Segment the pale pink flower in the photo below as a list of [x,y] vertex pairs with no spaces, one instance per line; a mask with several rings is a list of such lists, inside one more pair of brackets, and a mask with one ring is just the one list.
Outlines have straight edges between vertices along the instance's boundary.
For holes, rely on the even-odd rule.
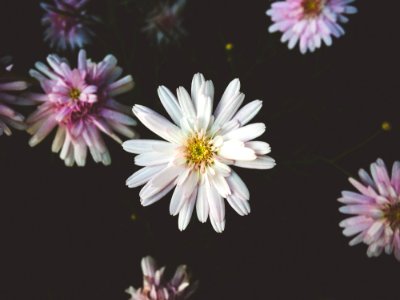
[[45,10],[45,14],[42,19],[42,24],[48,28],[45,31],[45,40],[49,42],[51,47],[63,50],[70,49],[81,48],[89,43],[94,35],[94,33],[90,28],[90,23],[97,18],[86,14],[85,7],[90,0],[53,0],[53,4],[42,2],[41,7]]
[[76,162],[78,166],[85,166],[87,150],[89,150],[95,162],[101,162],[106,165],[111,163],[110,155],[101,136],[101,132],[105,133],[116,141],[122,143],[116,132],[132,139],[134,132],[129,126],[135,125],[136,121],[132,118],[128,107],[117,102],[114,97],[133,89],[133,80],[130,75],[120,78],[122,70],[117,64],[116,58],[111,55],[106,56],[100,63],[96,63],[86,58],[86,53],[83,49],[79,53],[77,68],[71,68],[66,59],[50,54],[47,59],[49,66],[37,61],[36,66],[37,70],[31,70],[30,75],[39,81],[45,94],[37,94],[33,93],[29,95],[30,99],[42,103],[38,108],[27,120],[29,127],[27,131],[33,135],[29,142],[30,146],[35,146],[43,140],[54,128],[59,127],[52,146],[52,152],[60,152],[60,158],[64,160],[67,166],[71,166]]
[[394,162],[391,176],[389,176],[386,166],[382,160],[378,159],[375,163],[372,163],[370,168],[372,177],[362,168],[359,172],[361,183],[350,177],[350,182],[358,191],[358,193],[347,191],[342,192],[342,197],[337,200],[345,204],[338,210],[343,213],[357,215],[341,221],[340,226],[344,228],[343,233],[346,236],[350,236],[357,235],[348,243],[352,246],[363,242],[368,245],[367,255],[370,257],[377,257],[384,251],[388,254],[394,253],[396,259],[400,261],[400,162]]
[[181,37],[185,35],[186,33],[182,26],[183,19],[182,18],[182,13],[183,9],[186,4],[186,0],[173,0],[174,3],[172,5],[166,2],[164,3],[160,3],[148,16],[146,21],[146,25],[142,30],[147,33],[149,37],[154,40],[159,44],[166,44],[178,41]]
[[152,257],[148,256],[143,258],[141,264],[144,277],[143,282],[143,287],[137,289],[130,287],[125,291],[132,297],[128,300],[182,300],[187,299],[193,293],[196,284],[190,286],[190,278],[186,270],[186,266],[182,265],[178,267],[173,278],[169,281],[164,280],[164,275],[165,267],[158,269],[156,263]]
[[329,47],[332,43],[332,36],[338,38],[346,33],[340,24],[348,22],[347,14],[355,14],[358,10],[350,4],[356,0],[286,0],[273,3],[271,8],[266,12],[271,18],[274,24],[269,27],[269,32],[274,32],[278,31],[283,32],[281,40],[283,43],[288,42],[289,49],[293,49],[298,42],[300,50],[304,55],[307,51],[313,52],[320,47],[323,41]]
[[170,204],[170,215],[179,215],[178,228],[183,231],[188,225],[195,205],[198,218],[201,222],[206,222],[209,216],[213,228],[218,232],[223,232],[225,225],[225,198],[239,215],[247,215],[250,211],[249,201],[250,194],[245,184],[230,166],[257,169],[269,169],[275,166],[275,160],[265,154],[270,153],[270,147],[266,142],[252,140],[262,135],[266,126],[262,123],[247,124],[261,109],[262,101],[258,100],[249,103],[239,110],[245,97],[240,91],[240,83],[237,78],[229,84],[213,114],[214,87],[212,81],[205,81],[203,74],[195,74],[192,83],[191,95],[182,87],[177,88],[177,98],[164,86],[159,87],[158,92],[161,102],[175,124],[145,106],[137,105],[133,106],[133,112],[144,125],[165,140],[133,140],[122,143],[125,150],[139,155],[135,157],[135,164],[144,167],[127,179],[127,186],[135,187],[145,184],[140,193],[141,205],[146,206],[159,200],[175,187]]
[[[28,86],[26,82],[10,78],[9,74],[7,74],[12,68],[11,64],[7,63],[7,64],[4,68],[6,74],[0,76],[0,136],[4,132],[7,136],[12,134],[10,126],[16,129],[23,130],[27,128],[24,122],[24,116],[16,111],[9,106],[12,105],[23,105],[32,104],[32,102],[25,98],[20,96],[20,92],[26,89]],[[1,63],[4,61],[1,59]]]

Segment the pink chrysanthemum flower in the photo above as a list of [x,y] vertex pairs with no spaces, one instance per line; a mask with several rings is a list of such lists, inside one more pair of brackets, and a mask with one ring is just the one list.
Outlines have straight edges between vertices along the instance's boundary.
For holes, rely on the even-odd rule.
[[55,55],[49,55],[47,59],[50,68],[41,62],[36,63],[37,70],[31,70],[30,74],[40,82],[44,94],[30,94],[30,99],[43,103],[38,108],[27,120],[29,127],[27,131],[33,135],[29,142],[31,146],[38,145],[55,127],[59,127],[52,146],[52,152],[60,152],[60,158],[64,160],[67,166],[72,166],[75,161],[79,167],[85,165],[88,148],[95,162],[102,162],[105,166],[111,163],[110,155],[101,136],[101,131],[120,143],[120,138],[113,132],[115,131],[131,139],[135,133],[129,126],[135,125],[136,121],[132,118],[128,107],[117,102],[114,97],[132,89],[134,84],[131,75],[118,79],[122,73],[122,69],[118,67],[116,58],[111,55],[106,56],[100,63],[95,63],[86,58],[86,51],[80,50],[78,60],[78,68],[71,69],[66,59],[61,58]]
[[133,106],[133,112],[144,125],[165,140],[132,140],[123,143],[124,150],[138,155],[135,159],[136,164],[144,167],[126,180],[129,187],[135,187],[145,184],[140,192],[141,204],[147,206],[159,200],[175,187],[170,204],[170,215],[179,215],[178,226],[180,230],[185,230],[190,220],[195,204],[198,218],[202,222],[206,222],[209,215],[213,228],[218,232],[223,232],[225,225],[225,198],[239,215],[246,215],[250,212],[249,199],[249,192],[245,184],[230,166],[257,169],[269,169],[275,166],[275,160],[265,154],[270,153],[270,145],[261,141],[251,141],[264,133],[266,126],[262,123],[247,124],[261,109],[262,101],[258,100],[249,103],[239,110],[245,97],[240,91],[240,83],[238,79],[233,80],[226,89],[213,115],[212,113],[214,93],[213,83],[205,80],[202,74],[196,74],[192,82],[191,97],[183,87],[177,88],[177,98],[164,86],[159,87],[158,92],[161,102],[175,124],[145,106],[137,105]]
[[166,44],[178,41],[186,32],[182,27],[182,13],[183,9],[186,4],[186,0],[173,0],[176,2],[171,5],[167,3],[163,3],[158,5],[149,15],[146,21],[146,25],[142,30],[147,33],[150,38],[154,40],[159,44]]
[[94,17],[87,15],[84,9],[89,0],[53,0],[54,4],[41,3],[42,8],[44,9],[46,13],[42,19],[42,24],[48,28],[45,31],[45,40],[49,42],[51,47],[63,50],[69,49],[73,50],[78,47],[81,48],[90,43],[91,39],[94,35],[94,33],[89,27],[89,21],[94,19]]
[[[1,75],[0,78],[0,136],[4,133],[7,135],[11,135],[12,133],[9,127],[10,126],[16,129],[23,130],[27,128],[24,122],[24,116],[12,109],[9,105],[20,105],[33,104],[29,100],[14,94],[9,94],[25,90],[28,86],[26,82],[22,81],[17,81],[13,79],[8,78],[9,76],[5,75]],[[7,65],[5,68],[6,71],[10,71],[13,65]]]
[[186,270],[186,266],[182,265],[178,267],[173,277],[170,281],[166,282],[163,277],[165,267],[157,270],[157,265],[153,258],[149,256],[143,258],[141,264],[144,277],[143,283],[143,287],[137,289],[130,287],[125,291],[132,297],[128,300],[182,300],[187,299],[194,292],[194,285],[190,286],[190,278]]
[[307,51],[313,52],[320,47],[323,41],[329,47],[332,43],[332,35],[337,38],[344,35],[345,31],[340,24],[348,22],[347,14],[354,14],[358,11],[353,5],[349,5],[356,0],[286,0],[273,3],[271,8],[266,12],[271,18],[274,24],[269,27],[269,32],[274,32],[278,31],[283,32],[281,40],[283,43],[288,42],[289,49],[293,49],[298,42],[300,50],[304,55]]
[[350,182],[360,192],[358,193],[347,191],[342,192],[342,197],[338,199],[340,202],[346,204],[339,209],[342,213],[347,214],[358,215],[341,221],[340,226],[344,228],[343,233],[346,236],[358,235],[349,242],[351,246],[364,242],[368,245],[367,255],[370,257],[377,257],[384,251],[388,254],[394,253],[396,259],[400,261],[400,162],[395,162],[392,169],[391,178],[383,161],[379,159],[370,166],[372,177],[362,168],[359,172],[361,183],[350,177]]

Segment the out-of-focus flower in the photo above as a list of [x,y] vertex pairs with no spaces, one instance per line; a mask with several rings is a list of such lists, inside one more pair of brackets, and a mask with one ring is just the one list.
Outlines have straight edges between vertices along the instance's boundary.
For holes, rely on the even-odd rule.
[[352,246],[363,242],[368,245],[367,255],[370,257],[377,257],[384,251],[388,254],[394,253],[396,259],[400,261],[400,162],[394,162],[391,176],[389,176],[386,166],[382,160],[378,159],[375,163],[372,163],[370,168],[372,177],[362,168],[359,172],[360,182],[350,177],[351,184],[357,189],[359,193],[347,191],[342,192],[342,197],[338,199],[340,202],[346,204],[339,209],[341,213],[357,215],[341,221],[340,226],[344,228],[343,233],[346,236],[350,236],[357,235],[348,243]]
[[274,24],[269,27],[269,32],[274,32],[278,31],[283,32],[281,40],[283,43],[288,42],[289,49],[293,49],[298,42],[300,50],[304,55],[307,51],[313,52],[320,47],[323,41],[329,47],[332,43],[332,35],[338,38],[346,33],[340,24],[348,22],[347,14],[354,14],[358,10],[350,4],[356,0],[286,0],[273,3],[271,8],[266,12],[271,18]]
[[116,141],[122,143],[116,132],[132,139],[135,133],[129,126],[135,125],[135,121],[132,117],[128,107],[117,102],[114,97],[132,89],[134,84],[131,75],[118,79],[122,75],[122,70],[117,64],[117,59],[111,55],[106,56],[100,63],[96,63],[86,58],[86,51],[80,50],[78,60],[78,68],[71,68],[66,59],[53,55],[48,56],[47,61],[50,67],[40,62],[35,63],[37,70],[31,70],[30,75],[39,81],[45,94],[30,93],[29,97],[33,100],[42,103],[38,108],[27,120],[29,127],[27,131],[33,135],[29,142],[31,146],[38,145],[55,127],[59,127],[52,146],[52,152],[60,152],[60,158],[64,160],[67,166],[71,166],[76,162],[78,166],[84,166],[88,148],[95,162],[102,162],[105,166],[111,163],[110,154],[101,136],[101,132],[105,133]]
[[90,0],[53,0],[53,4],[42,2],[41,7],[45,10],[45,14],[42,19],[42,24],[48,28],[45,31],[45,40],[49,42],[51,47],[63,50],[70,49],[81,48],[90,43],[91,39],[94,35],[94,33],[89,27],[91,22],[93,22],[97,18],[86,14],[85,7]]
[[188,299],[194,291],[196,284],[190,285],[190,278],[187,272],[185,264],[178,267],[172,279],[168,282],[164,280],[163,276],[165,269],[165,267],[158,269],[156,263],[152,257],[148,256],[143,258],[141,264],[144,277],[143,282],[143,287],[137,289],[130,287],[125,291],[132,297],[128,300],[181,300]]
[[174,4],[170,5],[169,3],[160,3],[148,16],[146,21],[146,25],[142,30],[147,33],[150,39],[154,40],[159,44],[167,44],[177,42],[186,32],[182,27],[182,12],[187,0],[174,0]]
[[392,128],[391,124],[389,123],[391,122],[384,121],[381,125],[382,130],[385,131],[390,131]]
[[159,200],[175,187],[170,204],[170,215],[179,215],[178,228],[184,231],[190,220],[195,204],[198,218],[202,222],[206,222],[209,215],[213,228],[218,232],[223,232],[225,225],[225,198],[238,214],[247,215],[250,211],[249,201],[250,194],[244,182],[228,165],[256,169],[269,169],[275,166],[275,160],[265,154],[270,153],[270,145],[261,141],[251,141],[264,133],[266,126],[262,123],[247,124],[261,109],[262,101],[258,100],[249,103],[239,110],[245,97],[240,91],[240,83],[238,79],[233,80],[226,89],[213,115],[214,83],[205,80],[202,74],[195,74],[192,83],[191,95],[182,87],[177,88],[177,98],[164,86],[159,87],[158,94],[163,105],[175,124],[145,106],[137,105],[133,106],[133,112],[144,125],[165,140],[133,140],[124,142],[123,146],[126,151],[137,154],[134,163],[144,167],[127,179],[127,186],[135,187],[145,184],[140,193],[141,202],[144,207]]
[[[9,78],[9,74],[1,74],[0,77],[0,136],[4,132],[7,136],[12,134],[10,126],[16,129],[23,130],[27,128],[24,122],[24,116],[12,109],[9,105],[29,105],[33,102],[20,96],[15,94],[15,92],[19,92],[25,90],[28,86],[26,82],[13,79]],[[3,73],[8,73],[12,68],[8,58],[3,58],[5,59],[0,59],[0,63]]]

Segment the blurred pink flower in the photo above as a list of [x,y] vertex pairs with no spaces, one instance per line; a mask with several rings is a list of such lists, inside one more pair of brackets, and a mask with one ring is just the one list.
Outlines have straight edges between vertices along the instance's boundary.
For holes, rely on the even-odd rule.
[[[0,78],[0,135],[4,133],[7,135],[11,135],[12,133],[9,127],[10,126],[17,129],[22,130],[26,129],[26,126],[24,122],[24,116],[12,109],[9,105],[26,105],[33,104],[33,102],[20,96],[14,92],[19,92],[25,90],[28,86],[26,82],[12,79],[7,75],[1,75]],[[5,72],[9,72],[12,68],[11,64],[7,63],[7,65],[3,67]],[[1,63],[4,62],[2,58]]]
[[94,17],[87,15],[84,9],[89,0],[53,0],[53,4],[49,4],[44,2],[41,3],[41,7],[45,10],[45,14],[42,19],[42,24],[48,28],[45,31],[45,40],[49,42],[51,47],[63,50],[69,49],[73,50],[78,47],[81,48],[90,43],[91,39],[94,35],[94,33],[89,27],[89,20],[94,20]]
[[356,0],[286,0],[273,3],[271,8],[266,12],[271,18],[274,24],[269,27],[269,32],[274,32],[278,31],[283,32],[281,40],[283,43],[288,42],[289,49],[293,49],[298,42],[300,50],[304,55],[307,51],[313,52],[320,47],[323,41],[329,47],[332,43],[332,35],[338,38],[346,33],[339,23],[345,23],[349,21],[345,14],[355,14],[358,10],[350,4]]
[[166,282],[163,277],[165,267],[157,270],[157,266],[153,258],[149,256],[143,258],[141,264],[144,277],[143,283],[143,287],[137,289],[130,287],[125,291],[132,297],[128,300],[181,300],[188,299],[194,290],[195,284],[190,287],[190,279],[186,270],[186,266],[182,265],[178,267],[173,277],[170,281]]
[[33,135],[29,142],[31,146],[38,145],[55,127],[59,127],[52,146],[52,152],[60,152],[60,158],[64,160],[67,166],[71,166],[76,162],[78,166],[84,166],[88,148],[95,162],[101,162],[105,165],[111,164],[111,158],[100,133],[103,132],[121,144],[120,138],[113,132],[115,131],[131,139],[136,134],[129,126],[137,124],[131,116],[130,109],[114,100],[115,96],[127,92],[133,88],[133,78],[129,75],[119,79],[122,73],[122,69],[118,67],[116,58],[111,55],[106,56],[100,63],[95,63],[86,58],[86,51],[80,50],[78,60],[78,67],[71,69],[66,59],[50,54],[47,59],[50,68],[41,62],[36,63],[37,70],[31,70],[30,74],[40,82],[44,94],[29,93],[30,99],[42,103],[38,108],[27,120],[29,127],[27,131]]
[[148,16],[146,21],[146,25],[142,30],[147,33],[150,38],[154,40],[159,44],[166,44],[178,41],[186,32],[182,27],[182,13],[183,9],[186,4],[186,0],[174,0],[174,4],[171,5],[167,3],[160,3]]
[[343,213],[357,215],[344,220],[340,223],[340,227],[344,227],[343,234],[347,236],[357,235],[348,243],[352,246],[363,242],[368,245],[367,255],[370,257],[377,257],[384,251],[388,254],[394,253],[396,259],[400,261],[400,162],[394,162],[391,177],[389,175],[383,160],[379,159],[376,162],[371,164],[371,170],[372,178],[363,168],[359,172],[361,183],[350,177],[351,184],[357,189],[359,193],[347,191],[342,192],[342,197],[337,200],[345,204],[338,210]]
[[133,140],[124,142],[123,147],[128,152],[139,154],[135,158],[135,164],[144,167],[132,175],[126,182],[129,187],[135,187],[145,184],[140,192],[141,204],[145,206],[152,204],[164,197],[168,192],[175,188],[170,203],[170,215],[179,215],[178,226],[182,231],[188,226],[195,205],[199,221],[206,222],[209,215],[214,231],[221,232],[225,229],[225,198],[237,213],[243,216],[250,213],[249,192],[244,182],[230,166],[254,169],[272,169],[275,165],[275,160],[266,155],[272,150],[266,142],[252,140],[264,134],[265,123],[255,123],[247,125],[261,109],[262,101],[254,100],[239,110],[245,97],[240,91],[240,82],[237,78],[229,84],[213,114],[214,90],[213,82],[205,80],[203,74],[195,74],[192,83],[191,97],[184,87],[177,88],[177,98],[164,86],[159,87],[158,92],[161,102],[172,119],[173,123],[151,109],[141,105],[134,105],[133,111],[137,118],[148,128],[165,140]]

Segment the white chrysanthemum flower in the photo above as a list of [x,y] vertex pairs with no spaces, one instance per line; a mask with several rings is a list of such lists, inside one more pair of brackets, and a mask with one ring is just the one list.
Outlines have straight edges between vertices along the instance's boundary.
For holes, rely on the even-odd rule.
[[177,88],[177,98],[164,86],[159,86],[158,93],[163,105],[175,124],[148,108],[138,104],[133,107],[133,112],[144,125],[165,140],[128,140],[122,145],[126,151],[137,154],[134,162],[143,168],[132,175],[127,181],[127,185],[132,188],[145,184],[140,193],[141,202],[144,207],[159,200],[175,187],[170,204],[170,215],[179,215],[178,229],[184,230],[189,223],[195,204],[198,218],[202,222],[206,222],[208,215],[214,229],[218,232],[223,232],[225,225],[225,198],[239,215],[246,215],[250,212],[249,199],[249,192],[245,184],[230,166],[257,169],[269,169],[275,166],[275,160],[265,154],[270,153],[270,145],[261,141],[251,141],[264,133],[266,126],[262,123],[247,124],[261,109],[262,101],[256,100],[249,103],[239,110],[245,96],[240,91],[240,82],[236,78],[229,85],[212,115],[214,92],[213,82],[205,80],[202,74],[196,74],[192,82],[191,97],[183,87]]

